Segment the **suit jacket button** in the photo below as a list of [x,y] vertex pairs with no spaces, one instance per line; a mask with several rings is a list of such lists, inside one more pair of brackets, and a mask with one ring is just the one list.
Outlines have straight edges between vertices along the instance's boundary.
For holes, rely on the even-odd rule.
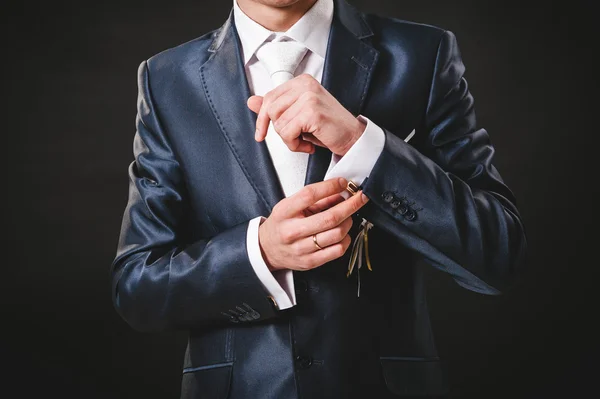
[[416,220],[417,216],[416,212],[411,209],[408,209],[408,210],[404,216],[406,220],[411,221],[412,221]]
[[391,200],[390,206],[391,208],[396,209],[401,205],[401,201],[399,199],[395,198],[392,202]]
[[394,201],[395,196],[392,192],[388,191],[387,191],[382,194],[382,196],[383,200],[387,203],[390,203],[393,199]]
[[307,356],[297,356],[296,358],[299,368],[304,369],[311,367],[313,360],[311,357]]
[[407,205],[403,204],[401,204],[397,209],[397,210],[402,216],[406,215],[409,209]]

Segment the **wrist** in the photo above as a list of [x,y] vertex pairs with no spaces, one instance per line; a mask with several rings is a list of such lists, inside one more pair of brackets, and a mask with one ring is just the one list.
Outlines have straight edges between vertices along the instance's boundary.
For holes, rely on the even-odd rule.
[[258,232],[258,242],[262,258],[268,269],[272,272],[279,269],[272,265],[263,247],[264,238],[263,236],[264,232],[263,225],[265,219],[261,220],[261,221],[259,225]]
[[367,125],[361,118],[355,116],[354,121],[354,125],[351,130],[350,139],[346,144],[340,151],[335,153],[340,156],[344,156],[350,149],[358,140],[362,135],[366,129]]

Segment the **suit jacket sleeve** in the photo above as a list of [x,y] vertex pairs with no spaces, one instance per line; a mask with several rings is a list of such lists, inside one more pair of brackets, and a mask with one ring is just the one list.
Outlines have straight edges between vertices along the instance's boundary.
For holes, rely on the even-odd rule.
[[111,267],[113,302],[119,314],[136,330],[155,331],[176,328],[187,328],[200,324],[250,322],[275,316],[277,312],[252,267],[247,253],[246,238],[249,221],[232,227],[210,238],[186,243],[186,209],[189,205],[182,171],[165,133],[162,129],[152,98],[147,64],[143,61],[138,70],[138,97],[136,125],[137,130],[134,137],[134,160],[129,167],[129,198],[123,217],[117,253]]
[[[458,284],[474,291],[489,294],[497,294],[505,290],[514,279],[515,273],[524,259],[527,245],[524,228],[516,206],[516,200],[492,163],[494,150],[486,130],[476,128],[473,98],[463,76],[464,68],[454,34],[446,30],[440,39],[424,121],[413,139],[414,147],[384,127],[385,139],[384,148],[368,178],[363,183],[363,191],[371,200],[359,213],[375,225],[396,237],[401,243],[419,253],[433,266],[451,274]],[[397,267],[403,267],[399,261]]]

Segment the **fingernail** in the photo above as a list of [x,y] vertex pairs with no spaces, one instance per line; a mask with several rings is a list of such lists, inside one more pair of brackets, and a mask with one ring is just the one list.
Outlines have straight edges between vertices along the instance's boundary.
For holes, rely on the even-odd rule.
[[347,183],[346,179],[342,177],[341,176],[338,180],[341,186],[345,187]]
[[368,198],[364,193],[361,193],[361,198],[363,202],[363,203],[367,203],[369,199]]

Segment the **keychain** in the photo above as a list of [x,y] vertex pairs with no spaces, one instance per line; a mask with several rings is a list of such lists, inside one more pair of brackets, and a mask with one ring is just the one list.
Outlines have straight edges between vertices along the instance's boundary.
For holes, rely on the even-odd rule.
[[[374,225],[363,217],[361,224],[359,233],[357,235],[353,244],[352,250],[348,266],[347,279],[351,275],[355,267],[356,262],[358,262],[357,268],[357,277],[358,283],[357,296],[360,297],[360,270],[362,266],[363,248],[365,254],[365,258],[368,270],[372,272],[372,266],[370,261],[368,243],[368,232]],[[351,195],[357,194],[360,188],[351,180],[349,180],[346,189]],[[403,141],[408,142],[415,134],[414,128],[409,135]]]

